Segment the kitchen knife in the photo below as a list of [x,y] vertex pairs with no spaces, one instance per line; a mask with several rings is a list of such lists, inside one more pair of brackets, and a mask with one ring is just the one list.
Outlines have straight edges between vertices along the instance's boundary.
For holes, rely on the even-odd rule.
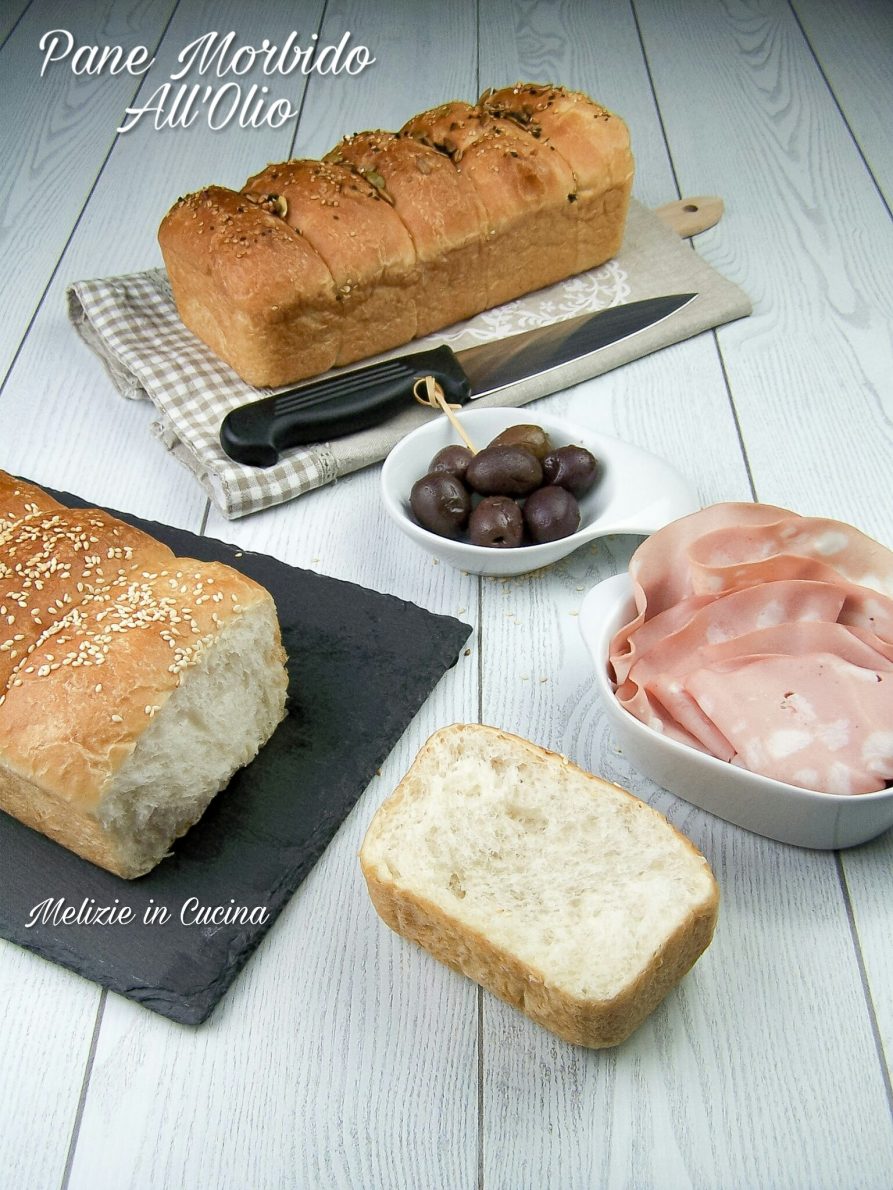
[[402,410],[412,398],[416,381],[430,374],[439,382],[449,403],[462,403],[497,392],[516,382],[548,372],[572,360],[585,357],[636,334],[669,317],[698,296],[691,293],[650,298],[603,309],[454,352],[447,346],[397,357],[316,380],[234,409],[223,420],[220,435],[221,447],[234,461],[263,468],[277,463],[281,451],[295,446],[327,440],[369,428]]

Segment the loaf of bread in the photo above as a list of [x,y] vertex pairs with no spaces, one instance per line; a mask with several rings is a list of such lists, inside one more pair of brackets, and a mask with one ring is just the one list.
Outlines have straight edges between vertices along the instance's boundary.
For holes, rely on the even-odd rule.
[[0,808],[94,863],[128,879],[144,874],[165,856],[174,840],[193,824],[238,768],[251,760],[284,716],[287,678],[276,610],[269,592],[227,566],[175,556],[167,546],[100,510],[68,510],[37,488],[0,472]]
[[459,724],[439,731],[427,742],[399,786],[373,817],[359,857],[375,909],[389,926],[570,1043],[596,1048],[616,1045],[628,1037],[688,971],[711,941],[717,916],[718,890],[705,858],[656,811],[623,790],[522,739],[489,727]]
[[182,322],[248,381],[257,387],[286,384],[378,353],[600,264],[615,255],[621,246],[633,175],[629,136],[623,121],[582,94],[554,86],[520,85],[484,93],[477,105],[454,102],[415,116],[398,132],[366,132],[347,137],[321,161],[295,160],[267,167],[237,192],[215,185],[179,200],[162,221],[158,238]]

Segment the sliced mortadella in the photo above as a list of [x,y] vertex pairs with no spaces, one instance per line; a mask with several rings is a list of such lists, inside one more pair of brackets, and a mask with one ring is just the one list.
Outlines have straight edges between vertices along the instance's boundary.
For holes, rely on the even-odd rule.
[[619,701],[633,716],[669,737],[751,770],[821,791],[857,793],[880,789],[892,775],[890,755],[893,719],[893,553],[851,526],[822,518],[808,518],[774,506],[730,503],[711,506],[669,525],[644,542],[630,561],[637,615],[614,636],[609,654]]
[[640,682],[634,675],[644,663],[647,672],[678,669],[680,663],[686,664],[697,650],[737,638],[758,629],[801,620],[836,621],[844,605],[846,595],[828,583],[787,580],[729,593],[722,597],[693,596],[660,613],[639,628],[630,642],[634,647],[615,663],[615,679],[618,683],[618,698],[629,697],[623,685],[629,679]]
[[684,685],[707,717],[713,721],[735,748],[733,763],[787,783],[832,794],[857,794],[879,791],[893,776],[893,672],[862,668],[830,652],[792,657],[773,656],[741,659],[690,673]]
[[667,609],[641,625],[628,636],[625,629],[621,629],[612,640],[609,651],[609,659],[615,682],[619,685],[624,682],[637,659],[644,654],[655,644],[684,627],[700,609],[715,601],[713,596],[693,596]]
[[893,553],[852,526],[828,519],[792,517],[756,527],[743,524],[723,526],[705,533],[689,545],[687,554],[692,588],[696,593],[713,595],[775,579],[789,577],[832,581],[840,577],[893,597]]
[[791,657],[813,657],[817,666],[819,657],[827,653],[867,671],[893,673],[893,649],[869,634],[837,623],[805,620],[756,630],[733,640],[699,648],[687,657],[676,655],[674,668],[654,668],[650,655],[632,675],[637,681],[628,683],[631,692],[628,698],[619,700],[637,717],[652,726],[656,703],[663,711],[662,731],[670,735],[676,725],[700,747],[721,759],[731,760],[736,751],[718,725],[694,699],[687,685],[688,674],[697,671],[718,669],[725,673],[724,667],[733,662],[743,663],[762,656]]
[[731,760],[735,754],[735,748],[702,710],[684,687],[682,678],[659,673],[646,686],[637,689],[635,698],[621,703],[646,725],[670,738],[727,761]]
[[739,524],[760,526],[796,517],[795,513],[768,505],[730,502],[712,505],[672,522],[645,540],[634,553],[629,566],[637,612],[636,616],[616,633],[611,648],[612,655],[621,658],[625,650],[624,642],[645,622],[695,593],[686,559],[689,546],[705,533]]

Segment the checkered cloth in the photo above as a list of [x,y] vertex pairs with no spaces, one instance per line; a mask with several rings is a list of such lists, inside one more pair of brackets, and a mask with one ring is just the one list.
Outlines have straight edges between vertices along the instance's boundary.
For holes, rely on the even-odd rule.
[[[262,469],[236,463],[223,452],[219,439],[220,423],[230,410],[279,390],[258,390],[247,384],[180,323],[165,272],[155,270],[124,276],[75,282],[68,290],[68,314],[77,331],[102,360],[120,394],[130,398],[149,398],[157,411],[151,427],[158,438],[195,475],[224,516],[234,519],[281,503],[381,459],[403,435],[435,414],[408,401],[407,410],[380,426],[330,442],[288,451],[274,466]],[[668,293],[697,292],[698,298],[665,322],[613,346],[482,399],[480,405],[520,405],[589,378],[649,352],[751,312],[748,297],[709,266],[647,209],[632,203],[622,253],[605,266],[533,294],[388,354],[395,355],[446,342],[456,350],[610,305]]]

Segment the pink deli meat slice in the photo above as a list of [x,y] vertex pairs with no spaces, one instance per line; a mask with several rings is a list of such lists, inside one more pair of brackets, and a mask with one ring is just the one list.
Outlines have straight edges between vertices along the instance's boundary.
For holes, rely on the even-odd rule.
[[723,526],[707,531],[690,544],[687,555],[691,585],[694,593],[714,595],[777,578],[796,577],[833,581],[838,577],[893,598],[893,553],[852,526],[833,520],[793,516],[758,526],[739,524]]
[[808,518],[767,504],[719,503],[675,521],[645,541],[629,563],[638,614],[616,634],[610,652],[622,664],[626,651],[642,650],[640,645],[631,646],[629,637],[647,621],[690,596],[715,597],[728,591],[788,578],[832,582],[842,579],[893,598],[893,553],[852,526],[823,518]]
[[764,656],[799,658],[813,658],[817,667],[822,656],[829,654],[873,674],[880,672],[893,673],[893,646],[886,646],[871,634],[836,623],[827,623],[806,620],[757,630],[730,641],[697,650],[687,663],[681,662],[675,673],[659,672],[647,678],[627,705],[637,717],[654,726],[645,716],[657,703],[665,713],[664,730],[676,738],[684,739],[684,734],[675,734],[679,728],[690,735],[695,745],[723,760],[732,760],[738,750],[724,734],[715,719],[708,716],[691,694],[687,682],[689,673],[704,670],[725,670],[726,666],[735,662],[743,663]]
[[676,664],[674,659],[683,659],[701,646],[724,642],[760,628],[803,619],[836,621],[844,607],[845,595],[828,583],[786,580],[727,594],[720,599],[713,596],[691,596],[648,620],[636,631],[631,643],[635,646],[619,657],[611,656],[619,698],[628,697],[623,685],[643,662],[657,670]]
[[617,701],[644,723],[679,740],[698,746],[722,759],[730,760],[735,751],[716,724],[703,713],[686,690],[684,678],[693,671],[740,658],[763,654],[796,655],[831,651],[852,663],[867,668],[893,670],[893,644],[886,644],[872,633],[835,622],[846,597],[828,584],[788,582],[732,593],[697,612],[682,629],[653,645],[631,668],[627,680],[616,688]]
[[747,658],[692,672],[685,681],[689,693],[735,748],[733,763],[776,779],[813,790],[837,794],[856,794],[880,791],[893,776],[893,673],[865,669],[831,653],[797,656]]
[[629,566],[637,612],[634,618],[617,632],[612,642],[610,652],[619,662],[627,649],[630,636],[647,620],[676,605],[694,593],[686,557],[691,544],[704,534],[738,525],[767,525],[794,518],[798,515],[783,509],[761,504],[728,502],[713,505],[672,522],[645,540],[634,553]]

